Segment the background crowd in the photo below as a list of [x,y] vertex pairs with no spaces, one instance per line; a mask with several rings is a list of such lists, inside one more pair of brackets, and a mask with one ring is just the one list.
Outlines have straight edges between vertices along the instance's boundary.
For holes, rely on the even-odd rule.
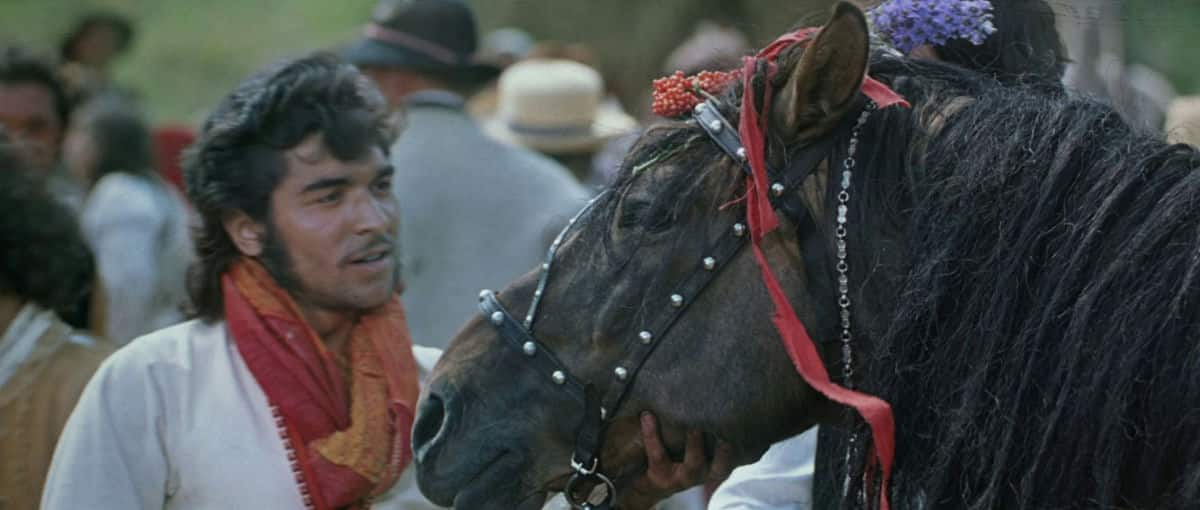
[[[473,294],[481,287],[499,287],[533,267],[564,221],[590,196],[611,181],[638,132],[655,121],[647,109],[651,78],[673,72],[725,69],[788,26],[826,11],[829,1],[673,0],[654,1],[481,0],[473,3],[482,36],[462,31],[462,22],[393,16],[400,3],[374,0],[252,2],[18,0],[0,5],[0,220],[0,432],[0,452],[23,451],[0,462],[0,508],[27,508],[40,486],[56,436],[74,400],[29,396],[42,373],[70,373],[55,390],[76,394],[101,358],[138,336],[181,321],[187,314],[186,272],[198,249],[189,233],[196,219],[183,194],[181,159],[215,100],[252,70],[278,58],[323,49],[340,54],[370,77],[394,111],[401,134],[389,155],[397,171],[393,185],[402,212],[401,247],[409,322],[415,344],[443,347],[474,308]],[[1051,0],[1070,58],[1064,81],[1070,88],[1110,100],[1134,123],[1189,143],[1200,142],[1200,101],[1185,95],[1200,87],[1200,71],[1189,59],[1200,6],[1182,1]],[[447,68],[429,56],[397,55],[377,43],[399,34],[417,34],[479,64]],[[38,411],[39,402],[54,402],[55,410]],[[24,441],[35,430],[43,440]]]

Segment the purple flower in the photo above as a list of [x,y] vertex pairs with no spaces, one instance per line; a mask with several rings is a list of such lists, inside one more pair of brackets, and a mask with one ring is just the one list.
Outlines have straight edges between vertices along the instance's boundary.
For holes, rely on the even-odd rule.
[[876,31],[901,52],[907,53],[919,46],[927,44],[941,45],[952,39],[966,39],[977,45],[982,44],[996,29],[993,24],[993,7],[988,0],[889,0],[872,10],[869,15]]

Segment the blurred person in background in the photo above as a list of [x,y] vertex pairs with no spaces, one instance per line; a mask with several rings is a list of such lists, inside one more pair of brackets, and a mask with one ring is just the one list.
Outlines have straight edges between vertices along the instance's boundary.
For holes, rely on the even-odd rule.
[[4,126],[33,171],[43,175],[52,194],[76,213],[81,209],[83,200],[83,187],[69,177],[60,164],[61,147],[70,114],[70,105],[64,85],[51,63],[22,47],[8,46],[0,50],[0,125]]
[[70,96],[78,104],[98,95],[107,94],[129,95],[113,85],[111,74],[113,62],[131,47],[136,32],[132,21],[117,12],[97,11],[82,16],[68,34],[64,36],[59,48],[63,75],[67,82]]
[[64,159],[70,172],[89,189],[81,220],[85,236],[93,250],[108,303],[105,336],[118,344],[123,344],[141,335],[183,321],[182,309],[186,301],[186,270],[192,259],[192,246],[188,229],[188,210],[182,198],[154,169],[150,134],[142,116],[130,106],[120,101],[101,99],[81,108],[75,113],[64,147]]
[[746,35],[733,26],[710,20],[702,20],[693,28],[693,33],[670,53],[664,63],[663,71],[668,74],[681,71],[686,75],[692,75],[704,71],[726,71],[741,67],[741,57],[749,54],[752,49]]
[[593,68],[573,60],[542,58],[531,58],[514,64],[504,71],[499,79],[497,112],[485,124],[486,132],[498,140],[537,151],[554,159],[568,169],[578,181],[595,191],[607,185],[616,177],[614,173],[597,171],[594,158],[609,142],[620,136],[637,132],[637,123],[606,93],[602,76]]
[[[482,46],[477,53],[479,61],[491,63],[502,70],[526,58],[534,48],[535,42],[532,36],[523,30],[513,27],[505,27],[488,33],[484,38]],[[498,102],[497,85],[497,79],[491,79],[469,98],[467,104],[467,111],[473,117],[480,120],[485,120],[494,114]]]
[[476,21],[468,5],[450,0],[416,0],[400,2],[387,0],[381,2],[358,40],[346,51],[346,58],[374,80],[393,108],[403,111],[405,128],[391,149],[391,161],[396,170],[393,184],[403,220],[400,236],[404,256],[403,273],[407,289],[404,295],[414,340],[423,345],[445,347],[463,323],[475,313],[479,289],[499,287],[536,266],[563,225],[585,203],[588,193],[563,167],[538,154],[491,140],[465,111],[465,97],[500,73],[496,66],[478,63],[476,52]]
[[58,437],[90,376],[112,349],[109,345],[65,323],[61,317],[73,311],[91,283],[92,259],[73,214],[43,190],[41,180],[32,173],[14,146],[0,140],[0,509],[36,509]]

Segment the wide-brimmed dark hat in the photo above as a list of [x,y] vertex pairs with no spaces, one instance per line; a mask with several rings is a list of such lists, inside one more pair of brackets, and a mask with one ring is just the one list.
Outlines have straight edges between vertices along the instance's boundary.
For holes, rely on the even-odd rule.
[[483,83],[495,77],[501,72],[498,66],[477,60],[477,26],[473,13],[465,3],[453,0],[383,0],[375,9],[371,22],[365,26],[361,37],[347,49],[344,55],[349,62],[361,67],[398,68],[434,74],[465,84]]

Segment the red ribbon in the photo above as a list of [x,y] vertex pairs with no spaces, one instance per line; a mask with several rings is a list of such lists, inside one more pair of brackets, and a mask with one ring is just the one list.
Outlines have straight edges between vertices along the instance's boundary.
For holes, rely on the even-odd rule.
[[[890,405],[881,399],[840,386],[832,381],[808,332],[796,314],[760,247],[762,237],[778,228],[778,219],[769,200],[764,145],[767,119],[755,109],[756,99],[752,79],[760,61],[768,62],[768,73],[773,74],[776,70],[774,62],[781,51],[795,44],[807,45],[820,29],[806,28],[784,35],[762,50],[757,56],[743,58],[744,89],[739,130],[752,171],[747,180],[747,219],[752,235],[752,247],[762,278],[774,305],[773,321],[798,372],[808,384],[831,400],[854,408],[870,426],[877,460],[882,474],[880,498],[880,509],[889,510],[888,487],[895,451],[895,424]],[[865,76],[861,91],[882,109],[892,105],[910,106],[901,96],[880,82]],[[771,105],[772,88],[764,87],[763,105]]]

